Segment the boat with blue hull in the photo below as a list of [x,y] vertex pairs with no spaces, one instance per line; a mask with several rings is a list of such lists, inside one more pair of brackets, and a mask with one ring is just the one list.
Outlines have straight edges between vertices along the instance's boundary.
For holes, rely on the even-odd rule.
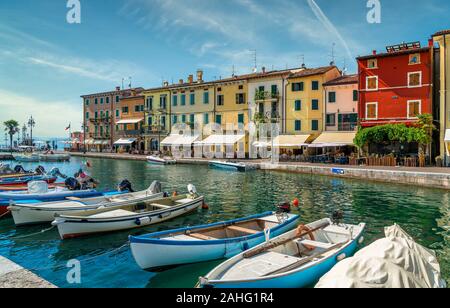
[[213,168],[231,171],[245,172],[247,171],[247,167],[245,164],[241,163],[237,163],[221,161],[212,161],[208,163],[210,167]]
[[166,268],[184,264],[196,263],[232,257],[263,242],[271,237],[275,237],[296,227],[299,216],[285,213],[279,214],[272,212],[267,212],[261,214],[234,220],[199,226],[161,232],[140,236],[130,236],[130,244],[133,257],[139,266],[143,269],[151,271],[159,271]]
[[298,288],[311,286],[316,282],[340,261],[353,255],[364,239],[363,234],[365,227],[364,223],[357,225],[335,224],[329,219],[323,219],[304,226],[302,225],[296,230],[291,231],[236,256],[224,262],[199,280],[199,286],[205,288]]

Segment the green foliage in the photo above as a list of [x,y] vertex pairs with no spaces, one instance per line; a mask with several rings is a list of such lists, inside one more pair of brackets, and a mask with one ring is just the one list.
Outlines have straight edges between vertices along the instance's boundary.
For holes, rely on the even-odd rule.
[[426,145],[432,142],[432,135],[430,132],[434,129],[433,120],[431,115],[423,115],[419,120],[418,125],[409,127],[404,124],[390,124],[362,129],[359,130],[355,138],[354,142],[357,147],[361,149],[370,143],[388,144],[392,142],[402,142],[400,143],[409,142],[407,143],[417,142],[420,146]]

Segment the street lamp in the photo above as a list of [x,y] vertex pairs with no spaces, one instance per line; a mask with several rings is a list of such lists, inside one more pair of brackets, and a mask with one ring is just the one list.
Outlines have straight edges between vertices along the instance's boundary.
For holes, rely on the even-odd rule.
[[31,116],[28,122],[28,126],[30,127],[30,134],[31,146],[33,146],[33,129],[36,123],[32,116]]

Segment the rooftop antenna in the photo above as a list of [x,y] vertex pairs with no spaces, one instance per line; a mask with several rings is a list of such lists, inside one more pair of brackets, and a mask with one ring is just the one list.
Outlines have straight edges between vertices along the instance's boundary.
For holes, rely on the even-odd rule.
[[346,62],[346,58],[344,56],[344,64],[342,72],[345,77],[347,70]]
[[257,71],[257,51],[255,50],[252,51],[253,53],[254,66],[252,71],[254,72],[252,73],[256,73]]
[[124,80],[126,79],[122,78],[122,90],[124,90]]
[[332,46],[331,55],[331,59],[330,66],[334,66],[335,64],[335,45],[336,45],[333,41]]
[[129,80],[129,88],[132,89],[132,78],[130,75]]
[[302,55],[300,55],[298,56],[298,60],[302,59],[301,60],[301,68],[306,68],[305,59],[305,57],[303,53]]
[[233,78],[236,74],[235,70],[235,66],[233,63],[232,68],[232,76]]

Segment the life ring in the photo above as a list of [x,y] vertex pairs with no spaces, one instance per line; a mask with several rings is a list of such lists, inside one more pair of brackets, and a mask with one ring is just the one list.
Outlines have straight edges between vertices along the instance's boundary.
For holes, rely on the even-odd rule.
[[[312,230],[308,227],[302,224],[297,227],[296,233],[296,237],[299,237],[300,235],[310,231]],[[311,246],[302,244],[307,249],[311,251],[315,249],[316,247]],[[311,241],[315,241],[315,237],[314,237],[313,233],[311,233],[307,235]]]

